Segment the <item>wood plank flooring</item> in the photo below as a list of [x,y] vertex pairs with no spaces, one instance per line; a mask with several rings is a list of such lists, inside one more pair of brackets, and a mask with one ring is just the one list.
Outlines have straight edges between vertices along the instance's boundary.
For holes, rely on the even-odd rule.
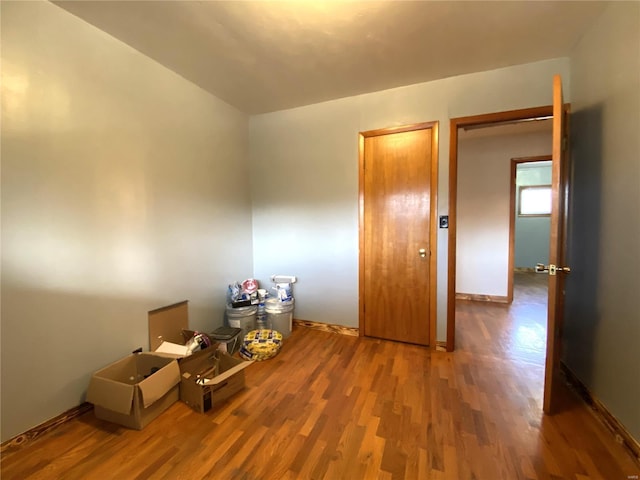
[[541,413],[544,349],[544,315],[539,316],[541,286],[527,282],[517,287],[513,306],[461,301],[458,305],[458,350],[452,353],[432,352],[424,347],[342,335],[297,326],[277,357],[247,368],[247,389],[206,415],[197,414],[179,401],[142,431],[129,430],[95,419],[91,411],[18,448],[7,450],[1,460],[1,479],[246,479],[449,479],[453,480],[574,479],[626,480],[639,478],[639,467],[574,394],[567,389],[563,411],[549,418]]

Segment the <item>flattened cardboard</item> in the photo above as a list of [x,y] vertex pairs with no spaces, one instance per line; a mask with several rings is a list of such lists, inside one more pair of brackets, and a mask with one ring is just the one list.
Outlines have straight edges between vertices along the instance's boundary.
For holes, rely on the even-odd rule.
[[[192,338],[195,332],[188,329],[188,301],[184,301],[164,307],[148,312],[148,326],[150,351],[161,353],[176,358],[180,358],[186,356],[188,352],[185,346],[188,341]],[[218,343],[212,336],[206,334],[212,346]]]
[[[94,373],[90,382],[86,400],[94,404],[95,417],[140,430],[179,398],[180,371],[175,359],[149,353],[141,353],[128,356]],[[159,369],[151,374],[152,369]]]
[[[180,400],[199,413],[204,413],[218,405],[231,396],[245,388],[245,380],[244,369],[254,362],[234,358],[223,352],[217,350],[213,351],[207,349],[182,359],[180,363],[181,378],[180,387]],[[217,365],[219,373],[212,379],[207,381],[204,386],[197,383],[199,373],[216,366]]]
[[163,341],[158,348],[153,351],[159,353],[171,355],[178,357],[183,357],[188,355],[188,347],[185,345],[181,345],[170,342]]
[[155,351],[163,341],[181,345],[185,344],[182,331],[188,329],[188,301],[183,301],[178,303],[164,307],[148,312],[148,326],[150,347],[150,351]]

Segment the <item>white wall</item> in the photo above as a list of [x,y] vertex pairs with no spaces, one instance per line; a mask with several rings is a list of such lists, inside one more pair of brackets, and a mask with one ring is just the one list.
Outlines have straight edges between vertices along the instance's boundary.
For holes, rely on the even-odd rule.
[[457,256],[456,293],[498,296],[506,297],[508,293],[509,229],[511,179],[511,158],[545,155],[551,154],[551,135],[547,132],[486,136],[459,141],[458,150]]
[[225,285],[232,279],[248,277],[252,271],[251,208],[247,178],[248,117],[132,49],[48,2],[2,2],[2,345],[2,441],[82,403],[91,372],[141,346],[147,348],[147,311],[179,300],[190,299],[191,324],[195,329],[213,328],[223,323]]
[[640,2],[613,2],[576,47],[571,57],[572,91],[571,147],[573,166],[573,184],[569,250],[572,272],[566,282],[566,305],[563,352],[565,361],[593,393],[626,427],[635,438],[640,440],[640,310],[638,304],[640,283]]
[[541,185],[551,185],[551,165],[540,165],[536,162],[519,164],[517,168],[516,185],[515,226],[514,266],[521,268],[534,268],[537,263],[549,264],[550,216],[530,217],[522,217],[517,215],[519,207],[518,189],[522,186]]
[[[358,326],[358,132],[381,128],[436,120],[440,122],[438,207],[439,215],[448,214],[448,159],[449,118],[552,104],[552,76],[557,73],[562,75],[567,86],[569,78],[568,59],[557,59],[445,79],[278,112],[250,117],[250,151],[253,209],[254,275],[263,282],[273,273],[297,274],[301,280],[295,287],[297,318],[349,326]],[[446,329],[447,230],[438,230],[438,340],[445,340]]]

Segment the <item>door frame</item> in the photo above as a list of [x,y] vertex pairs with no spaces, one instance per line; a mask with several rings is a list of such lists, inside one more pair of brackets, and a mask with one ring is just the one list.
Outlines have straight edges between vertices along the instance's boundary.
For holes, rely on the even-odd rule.
[[511,158],[511,167],[510,207],[509,234],[509,246],[508,269],[508,291],[507,295],[509,304],[513,302],[514,278],[515,237],[516,197],[517,193],[516,188],[516,184],[517,166],[524,163],[531,163],[547,161],[552,161],[552,154],[547,155]]
[[447,318],[446,351],[451,352],[455,350],[455,327],[456,323],[455,308],[456,273],[456,226],[458,167],[458,129],[463,127],[496,124],[526,120],[543,117],[551,117],[553,113],[553,105],[537,107],[455,118],[450,119],[449,181],[449,222],[448,245],[448,257],[447,268],[448,272],[447,287]]
[[436,349],[436,336],[437,320],[436,316],[437,308],[436,296],[437,290],[437,199],[438,177],[438,121],[432,121],[402,126],[385,128],[359,132],[358,148],[359,152],[358,177],[359,187],[359,267],[359,336],[364,336],[364,282],[365,274],[364,201],[364,153],[365,139],[371,137],[420,130],[431,129],[430,195],[429,244],[430,255],[429,260],[429,317],[428,321],[429,329],[429,349]]

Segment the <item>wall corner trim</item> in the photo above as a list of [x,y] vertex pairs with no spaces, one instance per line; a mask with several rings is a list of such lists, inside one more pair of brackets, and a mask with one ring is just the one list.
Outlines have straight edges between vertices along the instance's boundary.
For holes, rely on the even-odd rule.
[[595,417],[611,432],[613,440],[623,445],[640,467],[640,444],[609,410],[606,406],[599,401],[589,390],[584,384],[563,361],[560,365],[562,373],[570,387],[579,395],[590,408]]

